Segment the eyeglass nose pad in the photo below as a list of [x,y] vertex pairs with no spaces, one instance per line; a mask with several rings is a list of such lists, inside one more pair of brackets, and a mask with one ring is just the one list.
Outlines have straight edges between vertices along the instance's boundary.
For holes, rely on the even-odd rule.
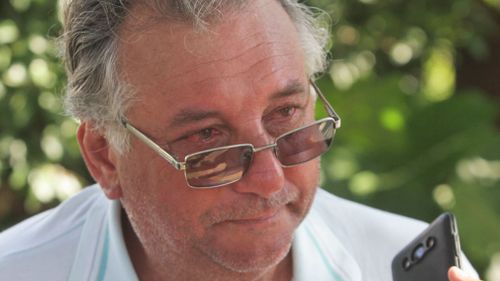
[[250,146],[247,147],[247,148],[243,150],[240,156],[240,165],[243,166],[243,170],[242,177],[246,174],[253,160],[253,154],[254,156],[253,148]]
[[254,155],[252,148],[250,147],[242,153],[241,158],[242,156],[242,161],[247,162],[251,162],[251,161],[253,158],[253,153]]
[[252,150],[250,154],[246,151],[241,157],[248,161],[248,165],[245,170],[242,181],[236,182],[232,188],[239,193],[251,193],[263,198],[270,198],[285,186],[285,178],[283,169],[274,152],[269,150],[274,150],[272,146],[266,148],[268,149],[258,150]]

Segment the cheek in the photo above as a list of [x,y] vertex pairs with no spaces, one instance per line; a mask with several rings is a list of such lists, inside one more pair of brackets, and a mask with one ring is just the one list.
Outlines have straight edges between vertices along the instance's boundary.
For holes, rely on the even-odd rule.
[[319,183],[320,166],[320,162],[318,158],[301,165],[285,169],[285,175],[287,179],[298,191],[300,195],[298,200],[297,205],[303,216],[307,212],[311,204]]
[[121,199],[122,204],[126,211],[137,234],[144,240],[156,240],[162,237],[178,238],[185,235],[184,230],[189,229],[192,233],[201,231],[196,226],[197,210],[189,195],[190,191],[186,185],[183,172],[175,169],[163,159],[150,153],[137,151],[137,153],[130,153],[120,167],[120,182],[123,195]]
[[195,204],[185,193],[180,190],[183,186],[176,185],[172,182],[165,184],[156,184],[150,183],[148,187],[144,190],[127,192],[129,196],[122,199],[123,206],[126,211],[134,231],[141,243],[148,252],[156,256],[162,256],[167,252],[180,254],[185,253],[191,249],[193,242],[198,240],[205,235],[205,230],[200,222],[200,211],[205,207],[200,204]]
[[319,158],[317,158],[301,165],[296,166],[288,168],[285,168],[285,175],[288,181],[292,182],[297,188],[303,191],[311,190],[316,188],[319,182],[320,167],[320,163]]
[[136,191],[158,195],[165,193],[173,186],[181,186],[185,185],[184,175],[183,171],[178,171],[164,159],[147,147],[140,144],[134,143],[132,150],[128,154],[123,157],[119,168],[120,182],[124,188],[124,193]]

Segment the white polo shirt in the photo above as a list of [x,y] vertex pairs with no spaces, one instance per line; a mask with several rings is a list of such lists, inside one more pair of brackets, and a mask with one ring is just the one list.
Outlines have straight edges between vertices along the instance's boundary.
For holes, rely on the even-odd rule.
[[[5,231],[0,234],[0,280],[31,281],[35,280],[104,281],[138,281],[124,242],[121,227],[121,209],[119,201],[111,201],[106,198],[97,184],[85,189],[80,193],[55,208],[35,216]],[[295,233],[292,249],[294,281],[391,281],[391,261],[396,252],[415,237],[427,225],[421,222],[381,211],[354,203],[337,197],[319,189],[313,203],[311,210]],[[467,271],[474,272],[471,266],[467,263]]]

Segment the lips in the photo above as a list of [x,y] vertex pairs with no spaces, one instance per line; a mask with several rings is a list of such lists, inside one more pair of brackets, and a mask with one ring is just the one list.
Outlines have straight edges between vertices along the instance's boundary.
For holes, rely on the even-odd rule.
[[227,220],[225,222],[237,224],[258,224],[262,223],[271,222],[274,218],[278,217],[278,215],[280,211],[280,209],[274,209],[265,212],[241,218]]
[[201,216],[202,223],[207,227],[230,222],[239,223],[249,223],[261,221],[272,220],[276,213],[287,210],[291,211],[295,208],[293,202],[296,202],[298,197],[297,193],[288,191],[284,191],[273,196],[273,198],[264,199],[255,195],[250,195],[242,196],[226,202],[222,202],[209,210]]

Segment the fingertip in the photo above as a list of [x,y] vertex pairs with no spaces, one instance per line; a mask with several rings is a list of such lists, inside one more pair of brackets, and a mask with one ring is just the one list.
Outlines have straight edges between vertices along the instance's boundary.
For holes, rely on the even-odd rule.
[[454,266],[453,266],[449,268],[448,273],[448,279],[451,281],[456,280],[456,279],[459,274],[458,270],[459,271],[458,267]]
[[461,281],[476,280],[466,273],[466,272],[455,266],[451,266],[448,272],[448,277],[450,281]]

